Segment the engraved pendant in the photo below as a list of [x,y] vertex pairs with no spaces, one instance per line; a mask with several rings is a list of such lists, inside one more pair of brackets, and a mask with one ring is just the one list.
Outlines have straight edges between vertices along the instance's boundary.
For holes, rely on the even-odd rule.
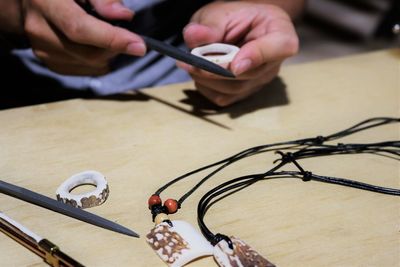
[[241,240],[234,237],[230,237],[233,244],[233,250],[229,248],[228,244],[225,240],[221,240],[214,248],[214,258],[220,267],[248,267],[252,266],[263,267],[275,267],[275,265],[270,262],[253,249],[247,244]]
[[165,222],[163,222],[157,225],[146,235],[147,241],[152,248],[164,262],[173,267],[182,266],[198,258],[206,256],[213,255],[214,247],[190,224],[184,221],[177,220],[172,222],[172,226]]

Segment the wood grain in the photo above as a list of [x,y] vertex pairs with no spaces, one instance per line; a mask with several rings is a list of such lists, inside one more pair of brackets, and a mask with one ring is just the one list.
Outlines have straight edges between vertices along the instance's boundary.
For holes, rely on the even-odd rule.
[[[215,112],[194,90],[192,82],[145,90],[138,94],[128,94],[106,99],[86,100],[81,99],[8,110],[0,111],[0,179],[28,188],[54,198],[55,190],[66,178],[81,171],[93,169],[105,174],[110,186],[110,197],[102,206],[90,209],[90,211],[134,229],[144,236],[153,226],[147,204],[148,197],[160,186],[169,180],[190,170],[221,159],[251,146],[327,134],[343,129],[367,118],[378,116],[400,117],[400,50],[389,50],[332,60],[292,66],[283,69],[279,80],[247,101]],[[277,266],[400,266],[400,240],[399,236],[400,204],[398,198],[347,188],[313,182],[306,183],[295,180],[277,180],[259,183],[226,199],[212,208],[205,219],[212,231],[240,237]],[[163,266],[161,262],[146,243],[144,238],[136,239],[116,234],[5,196],[0,194],[0,209],[38,234],[54,242],[65,252],[87,266]],[[363,156],[341,156],[303,161],[304,166],[316,173],[351,178],[364,182],[400,188],[400,169],[397,161],[364,154]],[[227,179],[262,170],[272,165],[275,155],[264,155],[248,159],[229,168],[199,189],[172,218],[185,220],[196,226],[196,206],[199,199],[207,190]],[[46,266],[41,259],[4,235],[0,235],[0,258],[2,266]],[[400,139],[399,125],[391,125],[354,135],[343,140],[362,142]],[[161,198],[177,198],[201,177],[197,175],[178,184],[165,192]],[[209,258],[194,262],[190,266],[212,266],[213,260]]]

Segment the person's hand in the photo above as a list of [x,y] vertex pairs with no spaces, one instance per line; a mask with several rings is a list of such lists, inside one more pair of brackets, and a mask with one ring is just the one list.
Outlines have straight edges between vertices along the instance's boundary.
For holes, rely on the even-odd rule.
[[188,71],[192,77],[199,92],[219,106],[226,106],[245,98],[259,90],[277,75],[281,64],[284,59],[298,53],[298,38],[290,17],[283,10],[276,6],[265,4],[259,4],[237,1],[230,1],[226,2],[218,1],[207,5],[197,11],[193,16],[190,23],[185,28],[183,33],[186,44],[191,48],[215,42],[239,45],[240,50],[231,63],[229,67],[235,75],[236,79],[225,78],[193,67],[178,61],[178,66]]
[[[25,33],[29,39],[35,55],[45,63],[49,69],[62,74],[77,75],[98,75],[105,74],[108,70],[108,63],[116,54],[123,53],[138,56],[144,55],[146,48],[142,38],[122,28],[115,27],[88,14],[73,0],[22,0]],[[122,5],[120,0],[90,0],[97,13],[108,20],[131,20],[134,13]]]

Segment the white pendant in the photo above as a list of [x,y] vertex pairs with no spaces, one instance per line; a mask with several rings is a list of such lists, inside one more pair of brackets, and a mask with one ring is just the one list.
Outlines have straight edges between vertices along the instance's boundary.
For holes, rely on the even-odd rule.
[[146,235],[147,241],[152,248],[163,261],[170,266],[175,267],[182,266],[198,258],[206,256],[213,255],[214,247],[190,224],[184,221],[177,220],[172,222],[173,226],[172,227],[166,222],[161,223],[156,226]]
[[227,242],[225,240],[221,240],[214,248],[214,258],[220,267],[275,267],[275,265],[270,262],[253,249],[247,244],[241,240],[234,237],[230,237],[233,244],[233,249],[230,249]]

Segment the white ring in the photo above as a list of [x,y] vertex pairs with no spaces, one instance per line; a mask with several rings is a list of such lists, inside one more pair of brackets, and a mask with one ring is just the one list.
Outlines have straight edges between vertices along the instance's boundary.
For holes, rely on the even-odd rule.
[[[210,61],[216,64],[227,64],[231,62],[240,49],[237,46],[220,43],[215,43],[211,44],[195,48],[191,51],[191,53],[197,56],[201,57]],[[221,55],[212,55],[214,53],[217,54],[223,54]],[[210,55],[206,55],[208,54],[212,54]]]
[[[107,198],[109,194],[109,188],[106,180],[104,176],[100,173],[96,171],[85,171],[72,176],[61,184],[58,188],[56,192],[57,201],[58,200],[75,207],[80,208],[87,208],[97,206],[102,204]],[[90,184],[96,186],[96,189],[90,192],[85,193],[81,194],[74,194],[70,193],[75,187],[85,184]]]

